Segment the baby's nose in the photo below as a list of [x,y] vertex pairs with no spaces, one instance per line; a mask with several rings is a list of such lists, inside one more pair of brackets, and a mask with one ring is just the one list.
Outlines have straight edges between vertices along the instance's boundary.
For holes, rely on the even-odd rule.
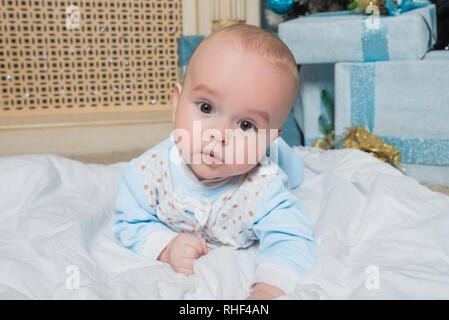
[[210,141],[214,141],[215,140],[220,143],[224,145],[226,145],[228,140],[226,136],[226,134],[225,130],[220,130],[220,132],[211,132],[210,135]]
[[219,142],[220,142],[225,145],[226,143],[226,138],[223,134],[221,137],[212,133],[210,136],[210,139],[211,141],[216,140]]

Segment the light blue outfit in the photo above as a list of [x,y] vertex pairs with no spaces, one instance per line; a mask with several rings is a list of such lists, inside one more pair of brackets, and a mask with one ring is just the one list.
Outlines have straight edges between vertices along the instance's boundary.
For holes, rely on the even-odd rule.
[[206,240],[208,246],[226,245],[236,249],[248,247],[259,239],[260,251],[255,261],[256,271],[252,283],[265,282],[274,285],[288,293],[293,291],[296,283],[312,266],[316,257],[317,245],[313,238],[311,222],[305,209],[290,191],[301,184],[303,166],[301,161],[293,150],[279,137],[276,142],[280,148],[274,148],[275,144],[270,145],[271,155],[263,158],[258,165],[249,172],[243,175],[206,181],[199,181],[185,163],[173,141],[169,138],[129,162],[122,173],[115,205],[116,217],[112,229],[125,247],[146,258],[155,259],[170,241],[182,231],[194,234]]

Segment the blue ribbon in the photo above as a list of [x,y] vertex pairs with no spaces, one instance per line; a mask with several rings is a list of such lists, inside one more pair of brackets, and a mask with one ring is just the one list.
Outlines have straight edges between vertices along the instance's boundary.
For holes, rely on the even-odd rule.
[[373,132],[375,115],[375,63],[353,63],[350,67],[350,86],[351,94],[350,92],[351,108],[351,120],[352,124],[358,124],[365,128],[368,128],[371,133]]
[[401,163],[442,166],[449,166],[449,139],[431,139],[405,138],[386,136],[381,136],[380,138],[387,143],[393,145],[399,150],[401,157]]
[[372,61],[389,60],[388,35],[388,26],[385,22],[385,20],[377,16],[367,18],[368,19],[377,19],[378,25],[376,28],[370,28],[367,20],[362,23],[362,33],[361,37],[362,43],[363,61]]

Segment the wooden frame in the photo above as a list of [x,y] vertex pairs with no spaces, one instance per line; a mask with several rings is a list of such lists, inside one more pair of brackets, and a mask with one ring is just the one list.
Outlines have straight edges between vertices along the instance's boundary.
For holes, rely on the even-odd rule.
[[[183,35],[209,35],[212,31],[212,19],[213,21],[212,4],[213,0],[182,0],[183,12]],[[261,27],[261,0],[245,0],[245,23]],[[233,0],[226,0],[231,1]]]
[[182,33],[182,0],[150,0],[128,1],[95,0],[71,1],[42,0],[36,1],[0,0],[0,52],[0,156],[34,153],[50,153],[76,158],[90,154],[96,157],[113,152],[124,153],[135,150],[145,150],[168,136],[172,130],[171,117],[171,96],[174,84],[178,79],[177,39]]
[[[2,156],[24,154],[51,153],[88,162],[96,162],[104,156],[113,153],[120,153],[121,157],[116,157],[115,161],[122,161],[129,160],[127,153],[132,153],[136,156],[143,151],[168,137],[172,129],[171,116],[171,111],[163,110],[139,113],[109,114],[105,116],[91,115],[67,116],[66,120],[60,116],[25,119],[21,119],[22,123],[18,122],[4,125],[0,125],[0,147]],[[115,162],[110,159],[109,163]]]

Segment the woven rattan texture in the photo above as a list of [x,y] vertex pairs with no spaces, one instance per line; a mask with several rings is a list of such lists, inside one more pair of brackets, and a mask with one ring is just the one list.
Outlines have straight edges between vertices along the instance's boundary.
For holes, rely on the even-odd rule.
[[182,35],[182,15],[181,0],[155,0],[117,1],[87,0],[81,1],[29,0],[0,0],[0,117],[84,113],[97,113],[115,111],[142,111],[169,108],[172,87],[178,78],[177,38]]

